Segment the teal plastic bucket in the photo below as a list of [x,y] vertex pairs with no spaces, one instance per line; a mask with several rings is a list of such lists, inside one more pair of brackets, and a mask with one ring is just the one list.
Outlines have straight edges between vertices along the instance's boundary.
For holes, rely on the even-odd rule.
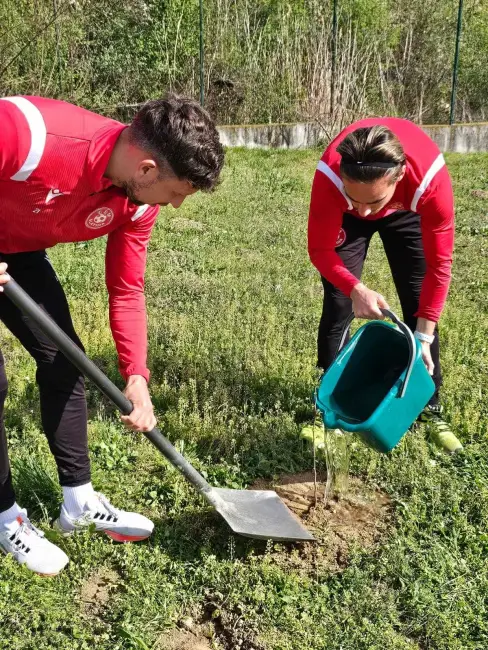
[[397,325],[379,321],[370,321],[359,329],[347,344],[343,346],[353,315],[348,321],[343,334],[337,357],[322,378],[317,391],[316,404],[322,413],[325,426],[329,428],[337,428],[358,434],[368,446],[385,453],[395,447],[415,421],[434,393],[435,387],[422,359],[420,344],[406,325],[390,310],[381,311]]

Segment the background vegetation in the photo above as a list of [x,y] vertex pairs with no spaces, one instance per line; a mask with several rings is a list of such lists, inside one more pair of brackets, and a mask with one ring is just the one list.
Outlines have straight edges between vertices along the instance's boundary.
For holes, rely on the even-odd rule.
[[[331,130],[362,116],[391,114],[406,117],[422,123],[443,123],[448,119],[458,0],[338,0],[338,25],[334,84],[332,84],[332,0],[204,0],[205,72],[204,87],[207,106],[221,123],[252,123],[319,119]],[[140,103],[169,89],[199,97],[199,0],[0,0],[0,95],[27,93],[58,97],[125,119],[130,116],[132,110],[120,106]],[[484,0],[465,0],[459,76],[457,121],[487,120],[488,64],[488,3]]]

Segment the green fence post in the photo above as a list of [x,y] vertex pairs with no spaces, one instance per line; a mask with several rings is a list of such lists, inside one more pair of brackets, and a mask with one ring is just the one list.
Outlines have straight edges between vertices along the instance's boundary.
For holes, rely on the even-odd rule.
[[456,42],[453,70],[451,100],[450,111],[450,125],[454,124],[455,115],[456,93],[458,69],[459,55],[461,34],[462,26],[462,22],[463,0],[459,0],[457,27]]
[[335,83],[336,69],[337,40],[337,8],[338,0],[333,0],[333,11],[332,34],[332,46],[331,69],[330,103],[330,116],[332,116],[334,108]]
[[59,21],[57,20],[58,14],[58,9],[57,0],[53,0],[53,6],[55,22],[56,48],[56,53],[58,70],[59,86],[59,91],[62,96],[63,90],[63,83],[62,68],[60,48],[60,34]]
[[203,4],[203,0],[200,0],[199,4],[200,14],[200,103],[202,107],[204,104],[204,21]]

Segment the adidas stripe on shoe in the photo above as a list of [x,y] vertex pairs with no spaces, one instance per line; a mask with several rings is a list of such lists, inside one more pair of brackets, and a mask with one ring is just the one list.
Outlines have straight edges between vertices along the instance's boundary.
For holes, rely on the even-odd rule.
[[152,533],[154,524],[146,517],[137,513],[123,511],[115,508],[103,494],[95,493],[95,497],[85,504],[82,514],[76,517],[70,516],[64,503],[61,509],[60,515],[55,523],[55,527],[62,535],[69,535],[75,532],[85,531],[94,525],[95,531],[103,533],[118,542],[132,542],[146,540]]
[[58,547],[46,539],[43,532],[36,528],[28,519],[26,511],[22,510],[20,515],[14,520],[0,529],[0,550],[7,554],[11,554],[18,563],[43,576],[56,576],[69,562],[67,555]]

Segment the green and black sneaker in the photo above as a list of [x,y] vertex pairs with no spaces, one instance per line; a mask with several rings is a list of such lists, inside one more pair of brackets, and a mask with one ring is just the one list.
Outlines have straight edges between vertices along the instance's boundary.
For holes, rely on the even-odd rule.
[[426,423],[428,430],[430,439],[438,446],[442,448],[449,453],[454,454],[462,451],[463,447],[461,443],[451,430],[449,424],[441,418],[442,406],[438,405],[427,405],[419,416],[420,422]]

